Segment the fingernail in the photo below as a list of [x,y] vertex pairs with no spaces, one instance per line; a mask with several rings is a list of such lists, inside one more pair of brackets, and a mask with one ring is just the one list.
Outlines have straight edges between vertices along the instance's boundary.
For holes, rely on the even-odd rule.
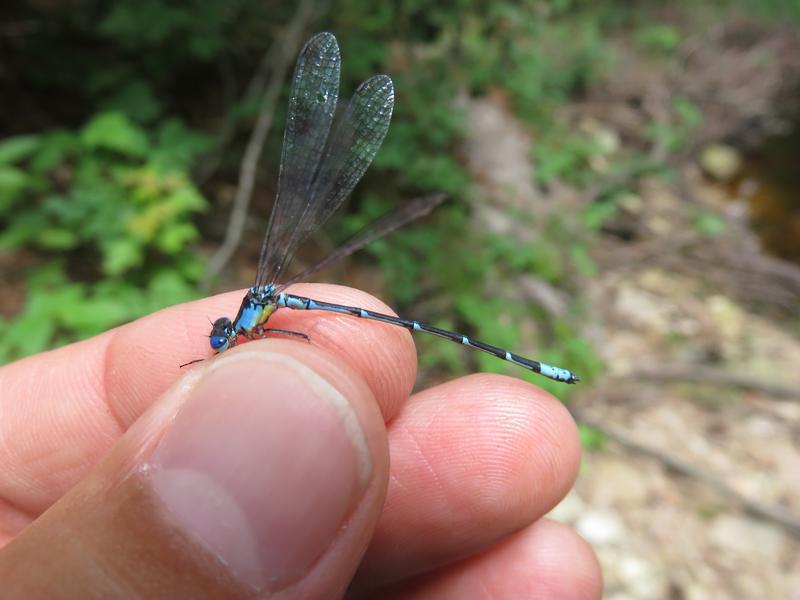
[[238,581],[260,590],[280,590],[302,578],[329,547],[356,506],[369,480],[371,469],[370,453],[356,413],[339,391],[310,368],[288,356],[246,352],[223,358],[199,381],[154,452],[147,470],[156,496],[166,509],[166,517],[214,555]]

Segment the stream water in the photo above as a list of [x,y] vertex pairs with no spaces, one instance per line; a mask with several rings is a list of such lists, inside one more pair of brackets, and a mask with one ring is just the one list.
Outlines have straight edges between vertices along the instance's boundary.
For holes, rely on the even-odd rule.
[[742,199],[748,203],[751,223],[761,240],[764,248],[769,253],[800,265],[800,122],[798,122],[791,133],[769,139],[758,149],[745,155],[741,170],[727,186],[729,192],[736,199]]

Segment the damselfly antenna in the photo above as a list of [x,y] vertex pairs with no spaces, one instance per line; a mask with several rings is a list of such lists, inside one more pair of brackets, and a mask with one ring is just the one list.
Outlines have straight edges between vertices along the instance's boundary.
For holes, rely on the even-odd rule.
[[200,358],[179,365],[179,368],[183,368],[187,366],[201,362],[206,359]]

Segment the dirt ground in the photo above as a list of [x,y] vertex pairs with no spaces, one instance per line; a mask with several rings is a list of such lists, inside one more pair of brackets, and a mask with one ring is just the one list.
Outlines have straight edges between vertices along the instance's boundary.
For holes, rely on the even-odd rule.
[[[624,152],[642,152],[667,162],[677,175],[670,181],[636,174],[625,184],[632,190],[614,221],[600,232],[591,249],[600,273],[584,283],[590,339],[608,369],[600,380],[574,395],[571,406],[579,420],[606,432],[608,442],[602,449],[585,451],[583,470],[574,490],[550,516],[573,525],[594,547],[603,566],[607,598],[800,598],[800,337],[788,324],[797,320],[800,303],[800,266],[765,256],[747,223],[747,209],[704,173],[699,158],[704,147],[719,142],[743,152],[786,126],[785,107],[800,86],[800,33],[789,28],[755,24],[732,17],[722,22],[666,14],[684,35],[677,61],[643,57],[627,39],[618,40],[617,61],[610,77],[596,85],[584,102],[570,107],[561,117],[569,127],[609,141],[607,155],[598,157],[598,170]],[[502,217],[505,204],[536,213],[551,207],[575,207],[594,200],[592,194],[560,185],[544,191],[534,186],[530,147],[537,142],[512,115],[504,98],[491,96],[485,100],[462,100],[472,130],[464,151],[478,184],[474,195],[483,199],[474,212],[482,227],[513,229]],[[649,144],[642,134],[648,121],[670,119],[670,103],[680,95],[698,106],[704,116],[688,147],[673,153]],[[717,236],[701,235],[693,225],[700,209],[724,219],[725,232]]]

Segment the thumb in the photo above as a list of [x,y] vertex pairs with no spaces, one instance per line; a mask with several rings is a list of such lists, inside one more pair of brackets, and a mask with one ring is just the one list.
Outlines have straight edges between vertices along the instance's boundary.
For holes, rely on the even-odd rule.
[[6,597],[250,597],[260,593],[291,597],[333,597],[343,594],[362,557],[382,507],[388,475],[388,454],[383,422],[372,393],[356,374],[318,348],[284,341],[250,343],[191,371],[130,428],[101,465],[0,552],[0,576]]

